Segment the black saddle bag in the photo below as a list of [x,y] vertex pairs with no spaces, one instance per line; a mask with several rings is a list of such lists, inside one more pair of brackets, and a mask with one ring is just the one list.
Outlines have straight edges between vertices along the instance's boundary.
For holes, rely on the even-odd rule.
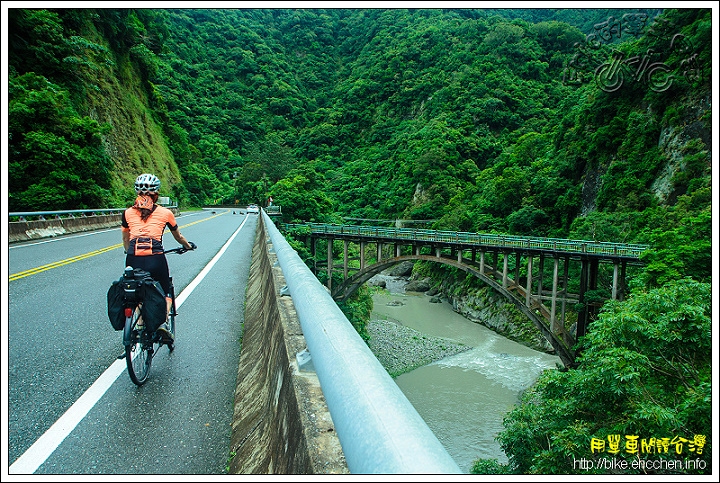
[[112,283],[107,293],[107,307],[109,320],[114,330],[118,331],[123,329],[125,322],[125,291],[123,285],[123,278],[112,282]]

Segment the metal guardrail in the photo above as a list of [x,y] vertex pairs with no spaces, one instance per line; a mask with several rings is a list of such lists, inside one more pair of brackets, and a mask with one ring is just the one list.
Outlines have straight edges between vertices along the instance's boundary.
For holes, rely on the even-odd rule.
[[273,216],[282,214],[281,207],[281,206],[272,205],[265,208],[264,208],[268,215]]
[[292,298],[313,363],[350,471],[361,474],[453,474],[462,473],[453,459],[367,346],[327,291],[277,229],[266,212],[262,210],[262,217]]
[[[122,213],[127,207],[121,208],[99,209],[85,209],[71,210],[49,211],[23,212],[11,212],[7,214],[11,218],[16,217],[20,219],[20,221],[25,221],[29,218],[36,218],[39,220],[46,220],[48,216],[53,219],[58,219],[63,217],[74,218],[76,214],[82,217],[87,216],[93,216],[99,214],[107,214]],[[177,208],[177,205],[165,206],[170,209]]]
[[302,228],[308,228],[312,233],[344,235],[352,235],[362,237],[368,237],[448,243],[506,248],[516,248],[555,251],[569,253],[627,257],[638,259],[643,252],[649,248],[647,245],[550,238],[540,238],[509,235],[460,232],[407,228],[394,228],[348,225],[334,225],[314,223],[283,224],[283,229]]
[[45,220],[49,217],[54,219],[58,219],[64,217],[74,218],[76,214],[83,216],[92,216],[98,214],[105,214],[120,213],[126,209],[124,208],[119,208],[115,209],[96,209],[74,210],[51,211],[35,212],[10,212],[8,217],[16,217],[20,219],[20,221],[25,221],[29,218],[36,218],[39,220]]

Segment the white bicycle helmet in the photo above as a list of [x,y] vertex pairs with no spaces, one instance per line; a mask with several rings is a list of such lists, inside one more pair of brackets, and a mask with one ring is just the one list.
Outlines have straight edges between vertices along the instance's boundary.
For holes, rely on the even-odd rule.
[[146,173],[137,177],[135,183],[135,189],[137,194],[158,193],[160,185],[160,181],[155,175]]

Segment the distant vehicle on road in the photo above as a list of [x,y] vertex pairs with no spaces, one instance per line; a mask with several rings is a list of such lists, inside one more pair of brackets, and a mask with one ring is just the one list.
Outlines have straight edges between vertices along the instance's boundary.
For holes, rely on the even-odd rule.
[[252,213],[257,214],[259,214],[259,209],[258,205],[252,204],[247,206],[246,210],[248,214]]

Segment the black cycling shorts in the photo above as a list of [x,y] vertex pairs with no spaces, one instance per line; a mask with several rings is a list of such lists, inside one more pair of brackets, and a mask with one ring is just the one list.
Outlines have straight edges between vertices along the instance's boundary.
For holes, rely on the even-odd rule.
[[166,257],[164,254],[141,256],[127,254],[126,257],[126,266],[130,266],[134,268],[139,268],[148,271],[154,279],[160,283],[167,297],[170,297],[170,283],[169,268]]

